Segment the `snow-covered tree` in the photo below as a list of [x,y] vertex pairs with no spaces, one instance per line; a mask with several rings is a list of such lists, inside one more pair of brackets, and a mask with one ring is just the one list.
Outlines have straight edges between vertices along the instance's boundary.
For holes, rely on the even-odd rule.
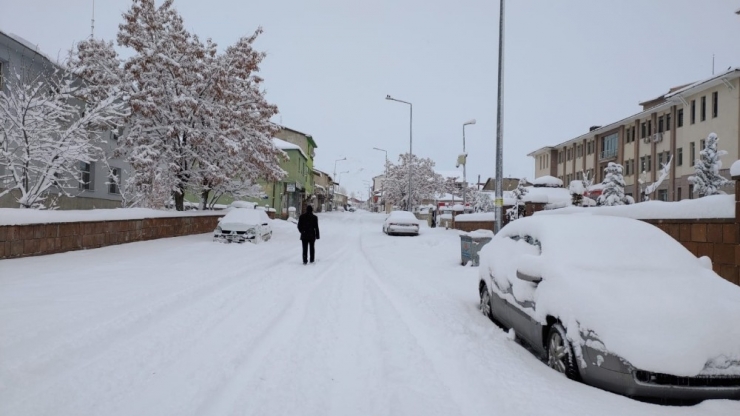
[[434,162],[428,158],[420,158],[414,154],[411,158],[408,153],[399,156],[399,160],[397,164],[393,164],[389,161],[387,168],[388,176],[384,183],[387,200],[394,205],[408,207],[409,199],[408,191],[409,175],[409,165],[411,165],[412,190],[411,199],[411,204],[419,204],[424,200],[433,200],[437,194],[441,193],[445,189],[443,177],[434,171]]
[[696,175],[689,177],[689,182],[694,185],[694,192],[701,197],[726,193],[719,188],[727,186],[733,182],[721,176],[719,173],[722,167],[721,157],[728,153],[724,150],[718,150],[718,136],[714,133],[710,133],[707,138],[705,143],[705,147],[700,153],[700,158],[696,160],[694,166]]
[[601,195],[597,198],[597,205],[604,206],[624,205],[630,203],[630,199],[625,196],[624,190],[625,184],[623,176],[623,169],[622,165],[612,162],[610,162],[605,169],[605,178],[603,182],[604,188]]
[[[280,157],[285,155],[273,146],[271,138],[277,127],[268,121],[278,110],[267,102],[261,89],[262,79],[256,75],[265,54],[254,50],[252,45],[262,29],[239,40],[220,55],[216,44],[209,39],[204,42],[186,30],[182,18],[173,7],[173,0],[164,0],[158,8],[153,0],[133,0],[131,7],[123,16],[125,21],[119,26],[118,45],[131,49],[132,55],[122,63],[120,84],[126,91],[131,114],[127,121],[127,134],[120,140],[116,155],[132,164],[133,173],[124,184],[132,190],[134,205],[161,207],[169,199],[174,199],[176,209],[183,210],[185,192],[190,191],[201,196],[201,207],[206,207],[212,193],[218,193],[237,184],[245,184],[247,193],[257,178],[274,181],[285,174],[279,167]],[[101,47],[90,47],[98,72],[92,71],[95,76],[105,79],[107,74],[114,73],[110,51]]]
[[570,183],[569,187],[569,191],[571,195],[571,204],[574,206],[583,206],[584,195],[585,191],[584,181],[580,180],[575,180]]
[[491,194],[487,192],[478,192],[474,200],[474,210],[477,212],[493,212],[495,208],[495,204]]
[[0,92],[0,167],[4,173],[0,179],[5,189],[0,196],[15,191],[19,195],[17,202],[21,208],[52,208],[57,195],[75,196],[79,191],[79,186],[82,179],[82,165],[96,161],[103,157],[100,135],[105,131],[119,126],[127,111],[117,90],[102,87],[93,92],[98,86],[79,78],[65,68],[48,63],[42,69],[11,65],[6,89]]
[[642,201],[650,201],[650,195],[655,192],[669,175],[671,166],[672,158],[672,154],[666,163],[662,164],[662,167],[657,180],[653,183],[649,185],[644,188],[643,187],[647,181],[647,175],[644,171],[641,176],[638,180],[640,187],[641,197]]
[[515,200],[515,205],[511,208],[507,210],[506,214],[509,221],[517,220],[521,215],[521,211],[523,210],[524,202],[523,200],[525,195],[529,192],[526,186],[527,183],[526,178],[521,178],[517,186],[511,193]]

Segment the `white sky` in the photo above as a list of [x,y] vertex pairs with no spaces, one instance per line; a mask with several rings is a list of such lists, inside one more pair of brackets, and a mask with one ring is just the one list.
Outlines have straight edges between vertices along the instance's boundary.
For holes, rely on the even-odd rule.
[[[498,1],[486,0],[362,0],[273,0],[257,1],[217,0],[175,0],[175,4],[190,29],[202,38],[211,37],[223,48],[261,25],[266,30],[256,45],[269,54],[262,68],[270,101],[278,105],[281,113],[274,121],[313,135],[318,145],[316,166],[331,173],[336,159],[347,156],[348,162],[339,162],[337,172],[350,171],[342,175],[342,184],[352,191],[364,190],[373,175],[382,173],[384,154],[371,148],[386,148],[391,159],[408,150],[408,106],[383,100],[387,94],[414,104],[414,154],[433,158],[441,170],[453,169],[457,155],[462,151],[462,123],[474,117],[479,123],[466,128],[469,182],[492,176],[495,170],[496,88]],[[740,0],[625,0],[608,2],[588,0],[508,0],[506,15],[505,124],[504,175],[533,177],[534,161],[525,154],[542,146],[556,144],[586,132],[589,126],[609,123],[638,111],[638,101],[660,95],[672,86],[690,82],[712,75],[712,54],[716,54],[717,71],[740,65],[740,16],[735,15]],[[47,54],[64,56],[73,43],[89,35],[93,0],[28,0],[4,2],[0,16],[0,30],[17,34],[35,43]],[[97,0],[95,36],[114,40],[121,17],[131,0]]]

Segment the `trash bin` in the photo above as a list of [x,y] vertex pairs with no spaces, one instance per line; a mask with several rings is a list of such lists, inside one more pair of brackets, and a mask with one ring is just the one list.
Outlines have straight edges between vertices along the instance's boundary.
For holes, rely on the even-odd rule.
[[489,242],[490,242],[493,236],[493,232],[489,230],[479,230],[468,233],[464,232],[460,233],[461,243],[461,265],[465,265],[470,261],[474,267],[479,266],[479,252],[482,247]]

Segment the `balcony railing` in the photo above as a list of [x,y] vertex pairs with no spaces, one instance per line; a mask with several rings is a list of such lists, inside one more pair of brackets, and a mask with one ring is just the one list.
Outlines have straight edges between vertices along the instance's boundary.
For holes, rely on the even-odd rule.
[[608,149],[603,151],[602,150],[600,159],[604,160],[605,159],[616,158],[617,154],[617,149]]

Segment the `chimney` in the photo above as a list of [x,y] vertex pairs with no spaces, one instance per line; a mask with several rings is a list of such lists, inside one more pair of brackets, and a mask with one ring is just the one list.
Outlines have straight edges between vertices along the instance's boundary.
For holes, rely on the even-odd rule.
[[589,131],[593,131],[602,127],[603,126],[591,126],[589,130]]

